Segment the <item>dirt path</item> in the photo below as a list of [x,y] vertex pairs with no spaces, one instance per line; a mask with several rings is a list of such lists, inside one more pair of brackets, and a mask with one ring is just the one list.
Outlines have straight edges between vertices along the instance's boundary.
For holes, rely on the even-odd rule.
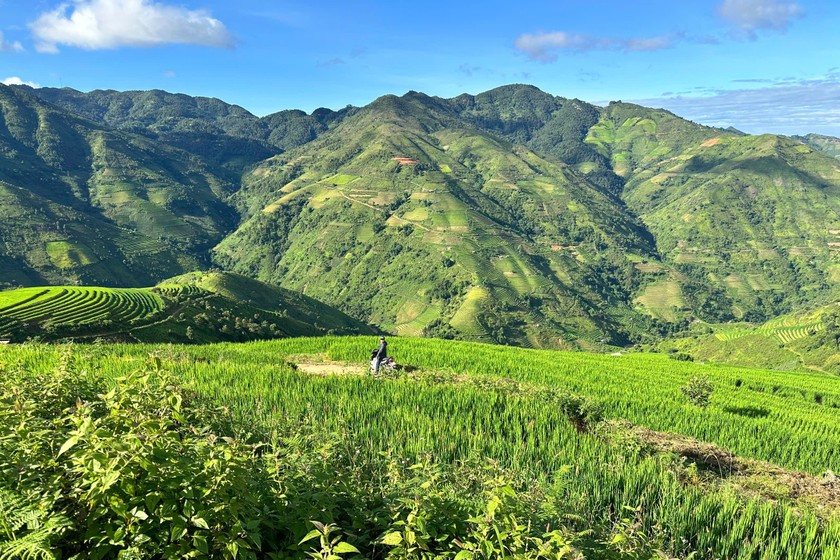
[[835,515],[840,513],[840,479],[830,470],[820,476],[785,469],[771,463],[738,456],[716,445],[673,433],[657,432],[644,427],[615,422],[650,446],[655,453],[670,453],[686,459],[686,464],[695,464],[688,469],[696,470],[696,480],[690,475],[686,483],[694,483],[732,486],[741,493],[754,496],[760,496],[771,501],[783,500],[806,506]]
[[333,376],[362,375],[366,374],[365,367],[357,365],[335,362],[333,363],[306,363],[296,364],[298,370],[311,375],[320,376]]
[[321,376],[338,376],[357,375],[359,376],[367,374],[367,369],[365,364],[334,361],[326,359],[326,356],[322,354],[310,355],[304,354],[287,356],[286,361],[295,366],[297,370],[310,375]]
[[[383,208],[379,208],[370,204],[363,202],[351,197],[345,193],[341,191],[339,191],[342,197],[354,203],[362,205],[374,210],[378,212],[384,212]],[[421,229],[425,231],[431,231],[430,229],[418,223],[408,220],[402,218],[392,214],[391,217],[403,223],[412,225]]]

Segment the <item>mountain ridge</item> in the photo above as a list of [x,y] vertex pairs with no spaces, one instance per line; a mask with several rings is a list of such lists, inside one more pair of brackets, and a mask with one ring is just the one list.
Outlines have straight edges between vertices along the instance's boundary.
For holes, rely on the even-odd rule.
[[[602,341],[626,346],[685,329],[691,321],[764,320],[789,311],[834,301],[840,279],[834,230],[840,234],[840,208],[834,201],[840,181],[836,160],[797,140],[772,135],[750,136],[696,124],[665,111],[616,101],[604,107],[548,94],[532,86],[516,84],[447,99],[416,92],[382,96],[366,106],[306,113],[290,110],[259,118],[234,105],[162,92],[90,92],[25,90],[34,99],[49,99],[55,115],[88,114],[95,108],[113,111],[99,134],[146,149],[129,152],[140,168],[189,156],[193,169],[215,180],[211,201],[227,209],[225,218],[204,243],[190,247],[182,271],[210,264],[303,291],[385,330],[536,346],[596,346]],[[164,182],[175,188],[186,177],[168,162]],[[101,189],[101,182],[80,173],[76,190]],[[103,217],[121,228],[134,224],[113,208]],[[134,193],[150,192],[145,184],[126,175]],[[238,150],[252,140],[269,152]],[[56,170],[63,164],[39,159],[39,165]],[[14,275],[21,284],[46,277]],[[67,165],[86,158],[66,152]],[[189,210],[169,203],[170,214]],[[189,136],[188,127],[196,126],[203,134]],[[56,259],[72,262],[69,249]],[[160,233],[170,228],[158,220]]]

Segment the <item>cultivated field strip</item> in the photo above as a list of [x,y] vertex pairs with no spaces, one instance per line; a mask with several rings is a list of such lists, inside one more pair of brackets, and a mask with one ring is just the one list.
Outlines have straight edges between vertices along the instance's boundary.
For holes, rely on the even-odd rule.
[[170,298],[176,298],[180,296],[189,296],[198,294],[201,290],[199,287],[191,284],[165,284],[154,288],[163,295]]
[[0,325],[18,323],[43,323],[48,321],[55,325],[79,325],[105,320],[127,321],[149,317],[164,309],[164,305],[159,296],[146,289],[89,288],[85,287],[56,287],[42,290],[17,302],[0,309]]
[[780,341],[784,343],[788,343],[811,335],[824,329],[823,323],[819,321],[810,321],[806,323],[797,323],[795,319],[785,318],[768,323],[756,328],[748,328],[739,326],[735,327],[717,327],[720,329],[715,334],[717,340],[726,341],[732,340],[746,336],[757,334],[776,337]]

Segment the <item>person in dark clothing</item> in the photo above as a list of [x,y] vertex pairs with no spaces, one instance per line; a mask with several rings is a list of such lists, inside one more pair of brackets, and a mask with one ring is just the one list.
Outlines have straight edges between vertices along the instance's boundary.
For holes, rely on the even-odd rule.
[[380,338],[380,344],[378,349],[377,349],[373,358],[374,364],[374,376],[378,376],[379,370],[382,363],[387,357],[387,343],[384,336]]

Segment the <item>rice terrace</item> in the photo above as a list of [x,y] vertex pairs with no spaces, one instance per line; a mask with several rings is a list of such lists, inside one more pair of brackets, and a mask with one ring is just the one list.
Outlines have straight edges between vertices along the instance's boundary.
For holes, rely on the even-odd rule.
[[[462,557],[675,558],[685,557],[732,558],[837,558],[840,550],[840,480],[829,471],[840,460],[840,381],[824,374],[796,374],[687,363],[659,355],[629,354],[617,356],[507,348],[480,344],[403,338],[391,340],[403,369],[374,380],[356,365],[376,339],[328,337],[207,346],[145,345],[14,345],[2,349],[2,473],[15,475],[15,492],[2,491],[16,510],[2,510],[8,529],[1,550],[54,543],[68,553],[81,543],[105,557],[127,548],[165,557],[192,550],[212,556],[258,556],[274,551],[293,556],[330,546],[341,557]],[[703,409],[686,400],[680,389],[698,374],[715,384],[710,404]]]

